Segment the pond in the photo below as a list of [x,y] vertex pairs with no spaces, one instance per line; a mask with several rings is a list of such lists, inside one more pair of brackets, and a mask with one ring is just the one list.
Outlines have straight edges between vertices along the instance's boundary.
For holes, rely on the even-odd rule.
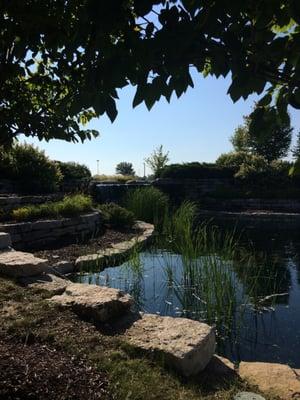
[[[108,267],[102,271],[84,272],[72,278],[78,282],[109,286],[120,289],[131,294],[135,299],[138,309],[145,312],[178,317],[186,317],[216,325],[218,354],[237,362],[241,360],[286,363],[296,368],[300,368],[300,236],[298,232],[264,231],[254,229],[243,233],[238,249],[239,257],[218,250],[206,252],[200,255],[180,254],[167,246],[161,247],[157,244],[146,250],[133,254],[130,260],[116,267]],[[245,242],[250,250],[245,251]]]

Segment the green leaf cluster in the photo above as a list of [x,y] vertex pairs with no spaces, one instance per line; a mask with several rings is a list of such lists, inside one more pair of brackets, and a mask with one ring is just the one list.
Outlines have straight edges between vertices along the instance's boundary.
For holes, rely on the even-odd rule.
[[136,87],[133,107],[143,102],[149,110],[162,97],[169,101],[174,92],[179,98],[194,83],[190,73],[191,67],[204,76],[211,75],[218,77],[230,75],[232,81],[227,91],[234,102],[255,93],[262,96],[259,106],[267,106],[274,103],[282,119],[286,117],[288,105],[300,110],[300,0],[247,0],[241,1],[217,0],[213,1],[197,0],[128,0],[100,1],[93,0],[61,1],[10,0],[0,3],[0,145],[10,145],[15,137],[21,134],[47,140],[55,138],[70,141],[83,141],[97,136],[98,132],[86,126],[94,118],[106,114],[113,122],[117,115],[118,90],[129,84]]

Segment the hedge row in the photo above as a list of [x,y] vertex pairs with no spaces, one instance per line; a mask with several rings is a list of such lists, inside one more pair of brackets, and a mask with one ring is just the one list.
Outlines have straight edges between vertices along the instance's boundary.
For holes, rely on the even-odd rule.
[[173,164],[167,166],[160,172],[159,177],[162,178],[185,179],[201,179],[205,178],[209,179],[214,178],[233,178],[234,174],[234,169],[225,167],[210,163],[206,163],[192,162],[193,163]]
[[12,148],[8,149],[0,148],[0,179],[7,179],[15,181],[22,192],[29,193],[49,193],[57,191],[62,183],[69,180],[88,179],[92,176],[89,170],[86,166],[71,162],[67,163],[50,160],[44,152],[33,146],[28,144],[14,144]]

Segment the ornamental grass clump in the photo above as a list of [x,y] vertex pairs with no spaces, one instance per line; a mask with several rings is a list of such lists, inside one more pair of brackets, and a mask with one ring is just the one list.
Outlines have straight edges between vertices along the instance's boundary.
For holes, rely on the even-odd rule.
[[151,187],[141,188],[128,193],[125,198],[124,202],[125,206],[128,210],[132,211],[137,219],[142,220],[146,222],[153,223],[157,226],[160,226],[165,218],[165,217],[168,212],[169,204],[169,200],[167,196],[159,190],[155,188]]
[[132,227],[135,221],[135,218],[134,213],[114,203],[107,203],[98,206],[98,209],[103,213],[104,217],[106,223],[113,227],[120,228],[128,228]]
[[88,196],[77,194],[79,195],[65,196],[63,200],[58,202],[51,202],[39,205],[30,205],[16,209],[12,211],[12,219],[19,221],[28,221],[40,219],[51,218],[68,217],[75,216],[88,211],[92,210],[92,199]]

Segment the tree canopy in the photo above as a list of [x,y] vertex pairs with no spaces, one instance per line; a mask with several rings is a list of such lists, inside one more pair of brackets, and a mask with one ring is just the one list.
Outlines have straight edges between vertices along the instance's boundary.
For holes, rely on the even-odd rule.
[[117,174],[126,175],[130,175],[134,176],[135,174],[134,167],[133,169],[133,164],[129,162],[121,162],[117,164],[116,168],[116,172]]
[[263,119],[258,122],[256,118],[255,118],[260,109],[256,108],[254,110],[246,119],[247,120],[249,140],[248,139],[250,150],[251,148],[252,153],[262,156],[269,162],[280,159],[288,155],[291,142],[291,138],[293,129],[290,124],[290,120],[288,114],[285,118],[281,118],[281,116],[278,112],[275,107],[264,107]]
[[[261,105],[270,104],[273,100],[280,113],[284,115],[289,104],[300,109],[300,0],[246,0],[242,1],[222,0],[120,0],[109,1],[89,0],[2,0],[0,7],[0,144],[9,144],[19,133],[48,140],[53,138],[75,141],[89,139],[99,134],[94,130],[85,129],[84,125],[93,118],[106,114],[113,121],[117,115],[118,89],[130,84],[137,87],[132,106],[145,102],[149,110],[162,96],[169,100],[174,92],[179,98],[193,83],[190,71],[194,69],[204,76],[211,75],[218,77],[230,75],[231,81],[228,92],[234,102],[253,93],[262,94]],[[258,119],[262,117],[261,113],[256,115]]]

